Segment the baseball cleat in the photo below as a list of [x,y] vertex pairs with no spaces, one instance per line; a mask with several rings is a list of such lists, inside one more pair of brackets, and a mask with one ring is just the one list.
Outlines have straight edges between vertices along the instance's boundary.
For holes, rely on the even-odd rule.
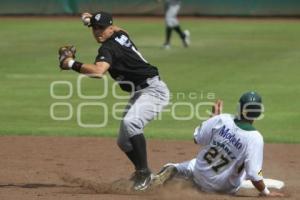
[[184,36],[183,43],[184,47],[189,47],[190,45],[190,34],[189,30],[185,30],[184,32],[185,38]]
[[157,175],[154,176],[153,184],[156,185],[162,185],[166,182],[174,177],[178,172],[178,171],[174,164],[166,164],[160,171]]
[[149,188],[153,180],[154,176],[148,169],[144,169],[146,170],[137,170],[135,173],[135,178],[134,182],[133,189],[137,191],[144,191]]
[[170,44],[165,44],[161,47],[166,50],[170,50],[171,47]]

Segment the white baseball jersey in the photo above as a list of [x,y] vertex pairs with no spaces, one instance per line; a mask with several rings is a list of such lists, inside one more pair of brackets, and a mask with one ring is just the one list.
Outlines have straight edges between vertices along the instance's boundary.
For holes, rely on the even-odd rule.
[[203,190],[207,191],[227,193],[233,193],[237,191],[245,178],[254,181],[258,181],[263,179],[261,171],[262,170],[263,156],[263,138],[260,133],[253,128],[250,124],[238,124],[234,120],[234,116],[227,114],[222,114],[209,119],[201,124],[203,126],[195,128],[194,137],[195,141],[199,144],[204,145],[204,147],[199,153],[194,163],[193,176],[194,180]]
[[165,3],[165,20],[168,27],[175,27],[179,25],[179,22],[177,16],[181,6],[181,1],[179,0],[166,0]]

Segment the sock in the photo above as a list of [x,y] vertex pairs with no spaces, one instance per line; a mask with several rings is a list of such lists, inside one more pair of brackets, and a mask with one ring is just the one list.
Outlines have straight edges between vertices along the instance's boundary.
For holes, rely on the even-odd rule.
[[166,45],[170,44],[170,40],[172,32],[172,28],[170,27],[166,27],[166,38],[165,43]]
[[174,27],[174,29],[179,35],[182,40],[185,39],[185,35],[182,31],[180,27],[181,26],[178,26]]
[[143,134],[138,134],[140,135],[136,135],[130,138],[130,141],[133,147],[133,152],[134,150],[137,160],[137,170],[141,170],[148,169],[147,157],[146,142],[145,138]]
[[138,161],[138,159],[136,154],[133,149],[132,151],[126,152],[125,153],[132,163],[134,164],[135,168],[136,169],[140,168]]

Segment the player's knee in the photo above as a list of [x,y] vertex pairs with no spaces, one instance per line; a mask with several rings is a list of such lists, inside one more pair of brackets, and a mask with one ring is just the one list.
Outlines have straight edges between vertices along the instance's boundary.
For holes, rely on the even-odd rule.
[[132,119],[124,118],[122,122],[122,126],[125,130],[128,135],[126,136],[130,138],[131,137],[137,134],[137,133],[141,133],[143,128],[143,124],[142,124],[141,120],[137,119]]
[[117,141],[117,144],[120,149],[124,152],[128,152],[132,150],[132,146],[129,141],[126,141],[120,137],[119,137]]
[[118,147],[123,151],[125,152],[126,148],[123,142],[119,139],[118,138],[117,143]]

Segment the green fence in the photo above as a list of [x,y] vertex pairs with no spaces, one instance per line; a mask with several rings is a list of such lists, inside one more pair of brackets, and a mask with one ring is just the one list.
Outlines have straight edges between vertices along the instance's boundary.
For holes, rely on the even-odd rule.
[[[0,0],[0,14],[4,15],[7,14],[22,14],[45,15],[50,15],[55,14],[59,15],[64,14],[77,14],[85,11],[94,12],[101,10],[109,11],[115,14],[134,15],[160,15],[163,11],[163,3],[158,3],[154,0]],[[300,0],[182,0],[182,5],[181,14],[185,15],[228,16],[300,16]]]

